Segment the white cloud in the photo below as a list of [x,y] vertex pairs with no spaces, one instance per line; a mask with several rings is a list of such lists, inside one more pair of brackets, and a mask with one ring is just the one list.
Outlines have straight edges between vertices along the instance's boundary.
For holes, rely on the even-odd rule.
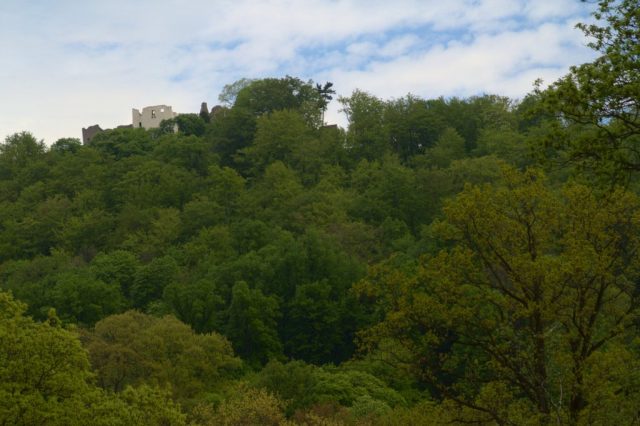
[[409,34],[394,38],[389,41],[382,46],[380,48],[378,52],[379,55],[387,57],[395,57],[409,53],[410,49],[411,49],[420,43],[420,38],[413,34]]
[[[367,70],[350,70],[334,69],[331,77],[349,87],[358,87],[382,97],[400,96],[409,92],[424,96],[457,95],[468,96],[490,91],[514,97],[521,96],[531,89],[533,81],[538,77],[558,78],[573,64],[588,56],[580,47],[581,38],[576,36],[570,26],[563,24],[545,24],[535,29],[479,36],[470,43],[453,43],[446,46],[438,45],[420,55],[399,57],[391,61],[375,62]],[[543,74],[531,76],[531,69]]]
[[[241,77],[294,75],[319,81],[333,81],[340,94],[347,95],[357,87],[383,97],[398,97],[410,92],[423,96],[471,95],[489,91],[519,97],[528,91],[534,78],[554,79],[563,74],[570,65],[590,59],[581,34],[572,28],[576,21],[586,20],[590,6],[571,0],[472,0],[322,1],[249,0],[137,1],[82,2],[67,0],[52,2],[28,2],[4,0],[0,4],[0,50],[4,62],[0,70],[0,137],[26,129],[50,143],[61,137],[79,137],[81,127],[99,122],[105,128],[129,122],[131,108],[157,103],[171,103],[177,111],[197,111],[203,99],[213,105],[222,86]],[[333,105],[326,117],[337,119],[337,105]]]
[[570,17],[581,12],[585,5],[577,1],[542,0],[537,0],[533,2],[526,3],[524,9],[527,16],[531,19],[539,21],[561,17],[562,18]]

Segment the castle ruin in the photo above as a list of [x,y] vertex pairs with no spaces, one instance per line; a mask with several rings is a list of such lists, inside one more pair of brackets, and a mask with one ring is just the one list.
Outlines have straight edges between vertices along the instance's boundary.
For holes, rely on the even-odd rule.
[[158,128],[162,121],[175,118],[178,114],[172,111],[172,107],[167,105],[157,105],[153,106],[144,107],[141,112],[137,109],[132,109],[132,124],[134,128],[143,128],[146,130],[154,128]]

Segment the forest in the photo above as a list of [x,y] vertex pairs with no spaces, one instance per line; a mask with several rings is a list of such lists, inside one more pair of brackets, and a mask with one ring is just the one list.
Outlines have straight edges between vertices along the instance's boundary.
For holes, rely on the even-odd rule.
[[[28,131],[8,136],[0,146],[0,425],[415,425],[450,424],[507,425],[631,425],[640,423],[640,8],[638,0],[602,1],[592,23],[579,25],[597,56],[548,86],[540,83],[520,101],[497,95],[427,99],[412,95],[385,100],[360,90],[334,100],[332,86],[290,77],[239,80],[226,86],[213,113],[182,114],[154,129],[113,129],[99,134],[87,146],[70,137],[47,146]],[[349,128],[325,125],[327,102],[339,102]]]

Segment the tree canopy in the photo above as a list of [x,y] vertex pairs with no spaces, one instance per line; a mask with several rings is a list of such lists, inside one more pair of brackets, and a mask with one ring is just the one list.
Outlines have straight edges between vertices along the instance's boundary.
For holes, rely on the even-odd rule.
[[[319,83],[290,76],[239,80],[224,87],[220,106],[167,120],[158,129],[113,129],[98,134],[88,146],[67,137],[48,147],[29,132],[13,134],[0,143],[0,424],[209,425],[369,425],[428,424],[531,425],[547,424],[598,425],[637,424],[640,399],[639,314],[640,185],[638,148],[638,25],[640,6],[637,0],[601,0],[592,23],[580,25],[598,56],[594,61],[573,67],[566,76],[518,101],[498,95],[426,99],[413,94],[386,100],[360,89],[338,96],[331,82]],[[347,128],[325,125],[324,113],[335,94],[347,121]]]

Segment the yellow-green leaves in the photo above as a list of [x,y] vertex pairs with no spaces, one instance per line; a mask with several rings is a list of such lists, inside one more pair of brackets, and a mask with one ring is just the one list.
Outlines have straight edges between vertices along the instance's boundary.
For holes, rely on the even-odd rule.
[[170,316],[159,318],[132,311],[123,314],[111,316],[97,323],[94,332],[86,334],[87,348],[100,385],[106,389],[118,392],[124,390],[127,385],[137,385],[153,383],[169,387],[173,393],[173,397],[186,400],[218,388],[227,373],[240,367],[240,361],[234,357],[231,346],[227,340],[218,334],[196,334],[185,324]]
[[592,390],[585,384],[595,365],[592,360],[616,345],[624,344],[629,329],[638,318],[638,297],[634,284],[638,278],[640,236],[640,203],[637,196],[621,189],[612,192],[605,198],[597,197],[589,187],[568,183],[561,192],[550,189],[541,171],[505,169],[501,185],[468,186],[444,207],[445,219],[432,228],[452,243],[451,248],[424,262],[416,273],[399,277],[397,271],[390,270],[360,284],[360,294],[378,298],[386,318],[361,336],[369,343],[393,340],[413,354],[413,367],[440,395],[497,421],[507,421],[514,405],[521,412],[537,412],[546,422],[556,417],[576,421],[590,405]]

